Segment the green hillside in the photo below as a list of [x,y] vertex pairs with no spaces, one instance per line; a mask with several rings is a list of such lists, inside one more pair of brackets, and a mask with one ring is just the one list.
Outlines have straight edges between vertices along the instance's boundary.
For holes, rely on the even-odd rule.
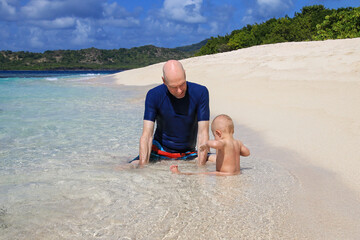
[[46,51],[43,53],[36,53],[20,51],[21,52],[4,51],[0,51],[0,70],[63,70],[100,69],[128,69],[141,67],[171,59],[183,59],[194,55],[202,46],[206,44],[206,40],[200,43],[173,49],[156,47],[151,45],[147,46],[137,47],[129,49],[124,48],[112,50],[104,50],[93,48],[78,50],[64,50]]
[[263,23],[259,24],[248,25],[239,30],[235,30],[229,35],[214,37],[210,38],[207,42],[196,54],[197,56],[218,53],[264,44],[268,44],[284,42],[292,42],[334,39],[353,38],[360,37],[360,8],[351,8],[327,9],[322,5],[315,5],[302,8],[301,13],[296,13],[292,19],[288,16],[277,19],[273,18]]

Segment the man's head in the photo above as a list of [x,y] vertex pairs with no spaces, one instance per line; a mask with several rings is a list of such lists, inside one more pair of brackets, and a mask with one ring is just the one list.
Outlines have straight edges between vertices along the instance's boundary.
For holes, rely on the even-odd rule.
[[232,119],[227,115],[223,114],[216,116],[211,125],[211,129],[215,139],[221,139],[221,137],[225,134],[233,134],[234,132],[234,125]]
[[174,60],[170,60],[164,64],[163,69],[163,76],[162,78],[164,83],[167,87],[170,93],[174,96],[179,99],[184,97],[186,93],[187,88],[186,79],[186,75],[182,65],[179,61]]

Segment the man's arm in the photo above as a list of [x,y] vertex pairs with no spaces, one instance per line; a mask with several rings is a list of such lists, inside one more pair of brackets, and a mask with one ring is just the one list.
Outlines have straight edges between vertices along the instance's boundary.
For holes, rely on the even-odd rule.
[[153,136],[154,128],[154,123],[153,121],[145,120],[143,122],[143,130],[142,135],[140,139],[139,150],[139,166],[144,165],[149,163],[149,161],[152,145]]
[[207,159],[207,155],[208,151],[206,150],[204,151],[200,151],[200,146],[204,145],[209,139],[209,121],[199,121],[198,124],[197,144],[198,150],[198,163],[199,165],[203,165],[205,164]]

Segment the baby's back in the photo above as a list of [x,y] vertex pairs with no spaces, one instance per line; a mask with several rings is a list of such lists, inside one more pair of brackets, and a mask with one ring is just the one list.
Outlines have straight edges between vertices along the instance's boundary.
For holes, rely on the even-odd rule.
[[216,168],[217,171],[229,173],[240,173],[240,161],[241,145],[239,141],[232,138],[231,139],[227,139],[223,140],[224,142],[224,148],[217,151]]

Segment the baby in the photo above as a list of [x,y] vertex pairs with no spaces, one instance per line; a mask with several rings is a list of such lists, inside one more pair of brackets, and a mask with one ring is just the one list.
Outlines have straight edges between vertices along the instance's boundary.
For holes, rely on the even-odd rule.
[[248,148],[240,141],[233,138],[234,130],[234,125],[232,119],[228,116],[224,114],[217,116],[213,121],[211,125],[211,130],[216,140],[210,140],[205,144],[200,147],[200,151],[209,150],[210,147],[216,149],[216,172],[190,173],[183,173],[179,171],[177,165],[173,165],[169,168],[173,173],[180,174],[189,175],[200,174],[204,174],[224,176],[235,175],[240,173],[240,156],[249,156],[250,152]]

